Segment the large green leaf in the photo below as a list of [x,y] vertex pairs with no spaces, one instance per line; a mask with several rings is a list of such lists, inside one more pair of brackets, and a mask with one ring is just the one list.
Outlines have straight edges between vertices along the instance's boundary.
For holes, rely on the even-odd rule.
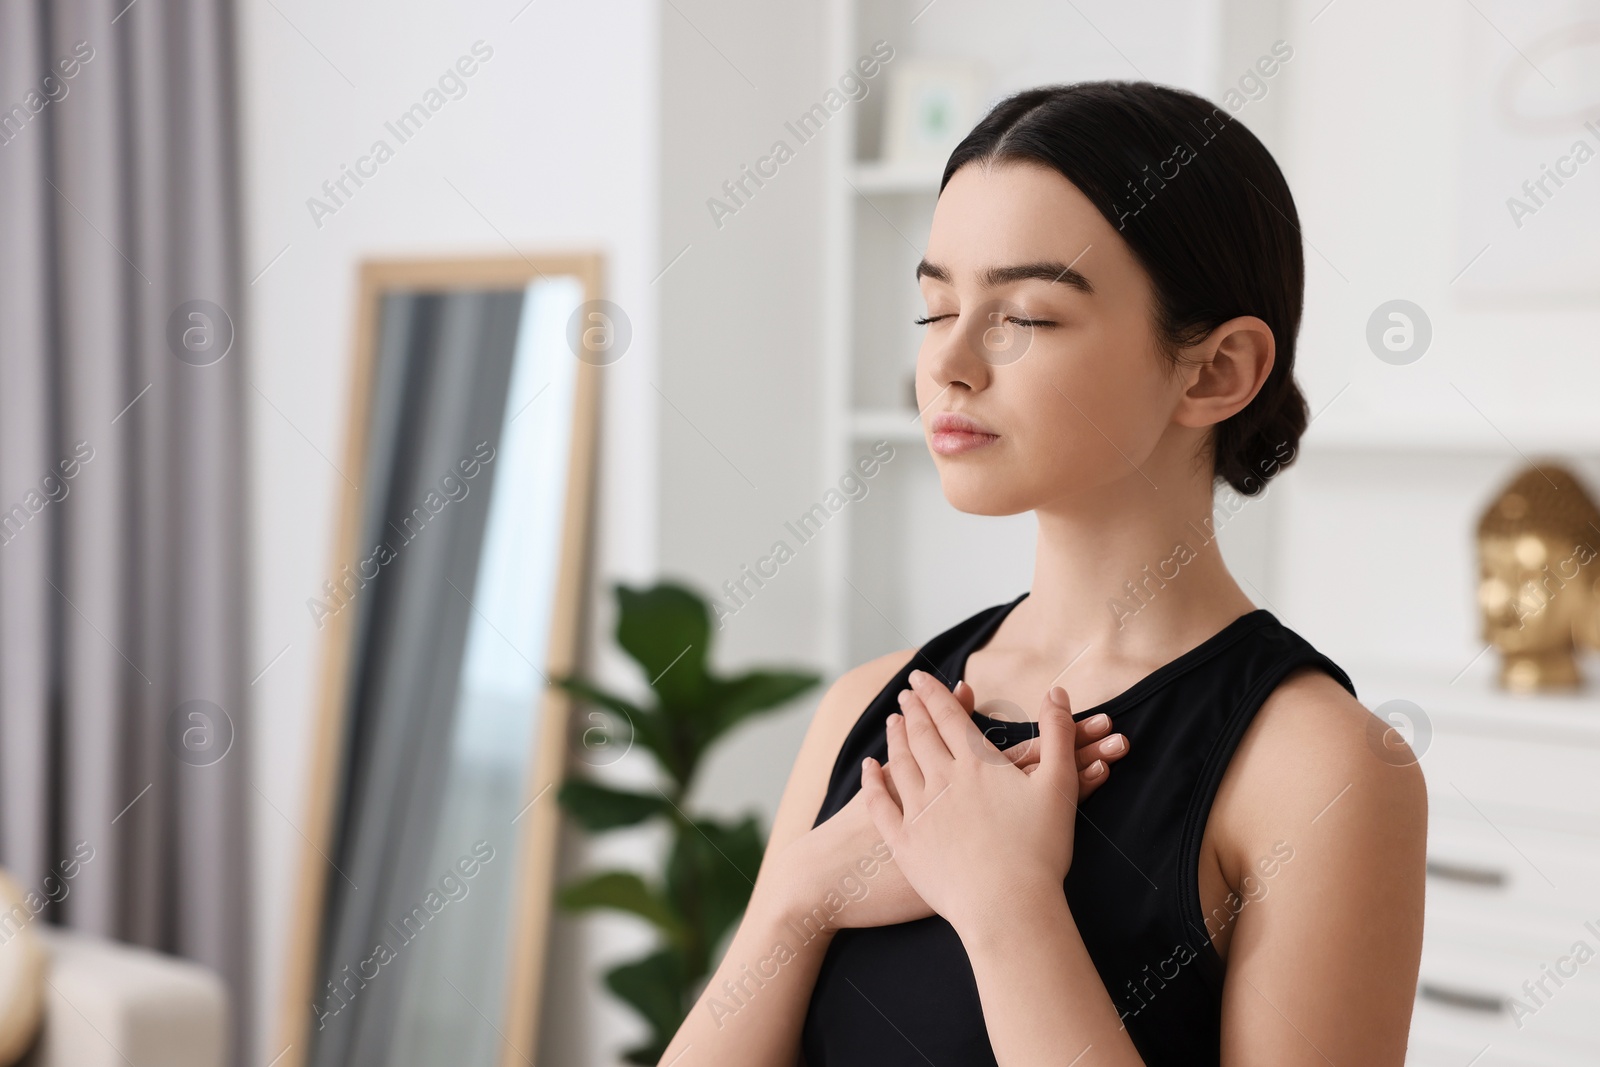
[[615,762],[606,750],[614,746],[625,752],[631,740],[655,757],[658,764],[678,782],[684,770],[681,746],[676,745],[660,714],[653,710],[647,710],[578,678],[562,677],[553,680],[553,684],[572,694],[580,702],[598,705],[614,713],[612,720],[589,726],[583,732],[579,743],[587,754],[584,758],[589,762]]
[[632,702],[601,689],[580,678],[572,676],[559,676],[551,680],[552,685],[564,690],[581,701],[600,705],[612,711],[622,722],[629,723],[644,715],[644,711]]
[[811,672],[757,670],[716,682],[712,694],[712,708],[714,726],[708,741],[754,714],[777,709],[818,684],[820,676]]
[[629,1063],[656,1064],[686,1015],[685,991],[689,983],[681,953],[673,949],[664,949],[635,962],[614,968],[604,976],[608,987],[621,999],[633,1006],[652,1028],[650,1041],[627,1051],[625,1057]]
[[619,791],[587,781],[575,779],[564,782],[558,793],[558,801],[587,831],[595,832],[633,825],[656,815],[670,815],[673,809],[669,801],[658,793],[648,794]]
[[634,914],[652,923],[676,940],[682,933],[682,921],[670,902],[654,891],[634,872],[611,871],[598,874],[563,888],[558,899],[563,908],[573,911],[584,911],[599,908],[608,908]]
[[702,702],[708,685],[707,670],[711,624],[705,600],[688,589],[671,583],[661,583],[641,590],[618,585],[619,618],[616,632],[618,643],[638,664],[664,707],[690,707]]
[[698,979],[710,965],[709,952],[746,909],[764,851],[764,838],[756,820],[752,815],[737,823],[727,825],[708,819],[697,820],[680,830],[667,866],[667,897],[680,903],[686,922],[692,931],[692,940],[686,943],[692,975]]

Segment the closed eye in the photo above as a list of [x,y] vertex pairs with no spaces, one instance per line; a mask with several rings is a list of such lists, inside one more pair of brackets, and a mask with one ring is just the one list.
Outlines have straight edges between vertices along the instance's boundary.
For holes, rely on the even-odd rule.
[[[1021,317],[1008,316],[1005,321],[1018,326],[1029,328],[1047,328],[1059,325],[1056,321],[1050,320],[1021,318]],[[919,317],[913,320],[915,325],[923,326],[947,319],[957,317],[949,314],[931,316],[929,317]]]

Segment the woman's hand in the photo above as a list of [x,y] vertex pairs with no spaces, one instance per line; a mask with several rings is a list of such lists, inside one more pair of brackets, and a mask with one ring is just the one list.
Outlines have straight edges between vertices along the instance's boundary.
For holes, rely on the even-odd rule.
[[1040,893],[1060,894],[1071,859],[1079,780],[1076,729],[1065,690],[1054,686],[1043,702],[1039,716],[1036,767],[1017,767],[983,736],[960,699],[926,672],[911,672],[911,689],[900,694],[902,713],[888,717],[889,772],[869,756],[863,763],[861,792],[875,828],[892,851],[895,865],[918,896],[959,930],[997,904]]
[[[935,913],[912,887],[893,858],[868,809],[864,788],[833,816],[795,840],[778,858],[772,878],[775,889],[784,895],[780,905],[787,916],[815,917],[819,908],[831,926],[839,928],[882,926],[912,921]],[[1110,718],[1100,714],[1077,725],[1076,748],[1080,801],[1109,780],[1108,766],[1125,756],[1129,746],[1122,734],[1110,734]],[[1040,765],[1040,738],[1029,743],[994,752],[1031,775]],[[977,704],[972,686],[960,680],[951,694],[969,716]],[[902,804],[894,779],[895,761],[891,755],[885,787],[896,806]],[[891,716],[891,722],[900,723],[900,716]]]
[[[1126,735],[1110,733],[1112,724],[1108,715],[1100,713],[1076,724],[1076,762],[1079,772],[1078,802],[1082,803],[1109,780],[1108,768],[1127,754],[1129,747]],[[1029,770],[1038,764],[1039,743],[1036,738],[1027,743],[1011,746],[1001,752],[1017,766]],[[972,688],[964,681],[958,681],[952,693],[969,713],[975,710],[976,700]],[[887,780],[892,795],[894,790],[892,771]]]

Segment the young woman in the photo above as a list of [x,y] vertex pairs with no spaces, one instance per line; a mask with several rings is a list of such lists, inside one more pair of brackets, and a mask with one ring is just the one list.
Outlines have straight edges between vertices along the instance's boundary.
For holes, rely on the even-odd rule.
[[[1274,160],[1248,130],[1197,96],[1145,83],[1100,83],[1033,89],[999,103],[947,162],[919,281],[927,307],[916,381],[926,435],[949,503],[976,515],[1037,514],[1038,536],[1032,589],[930,640],[851,670],[823,698],[788,781],[751,902],[720,967],[660,1062],[684,1067],[1145,1064],[1400,1065],[1404,1057],[1422,937],[1426,797],[1420,771],[1357,701],[1345,673],[1243,594],[1218,554],[1216,491],[1254,496],[1293,457],[1308,411],[1291,373],[1304,279],[1294,201]],[[980,714],[978,707],[1038,707],[1037,721]]]

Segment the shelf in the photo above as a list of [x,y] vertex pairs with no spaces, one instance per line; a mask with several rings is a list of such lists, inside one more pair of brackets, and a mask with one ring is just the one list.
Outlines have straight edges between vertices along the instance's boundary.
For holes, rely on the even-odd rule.
[[943,168],[941,163],[913,162],[862,162],[856,164],[846,176],[846,180],[862,195],[937,195]]
[[918,414],[910,409],[882,408],[878,409],[856,409],[850,413],[850,430],[852,438],[859,440],[872,440],[883,439],[894,443],[923,441],[924,435]]
[[1520,740],[1536,740],[1562,748],[1577,746],[1591,750],[1600,761],[1600,683],[1594,680],[1600,657],[1580,655],[1578,667],[1588,680],[1580,690],[1520,694],[1500,689],[1497,682],[1499,652],[1488,648],[1466,668],[1456,670],[1436,665],[1407,668],[1391,663],[1351,663],[1345,667],[1371,708],[1391,697],[1405,698],[1423,707],[1430,719],[1455,731],[1478,736],[1505,736]]
[[1353,418],[1338,422],[1326,421],[1309,428],[1302,439],[1303,446],[1321,451],[1348,453],[1401,453],[1422,456],[1439,455],[1529,457],[1579,457],[1600,454],[1600,437],[1588,426],[1537,425],[1513,426],[1505,436],[1486,424],[1436,422],[1432,424],[1384,422],[1377,418]]

